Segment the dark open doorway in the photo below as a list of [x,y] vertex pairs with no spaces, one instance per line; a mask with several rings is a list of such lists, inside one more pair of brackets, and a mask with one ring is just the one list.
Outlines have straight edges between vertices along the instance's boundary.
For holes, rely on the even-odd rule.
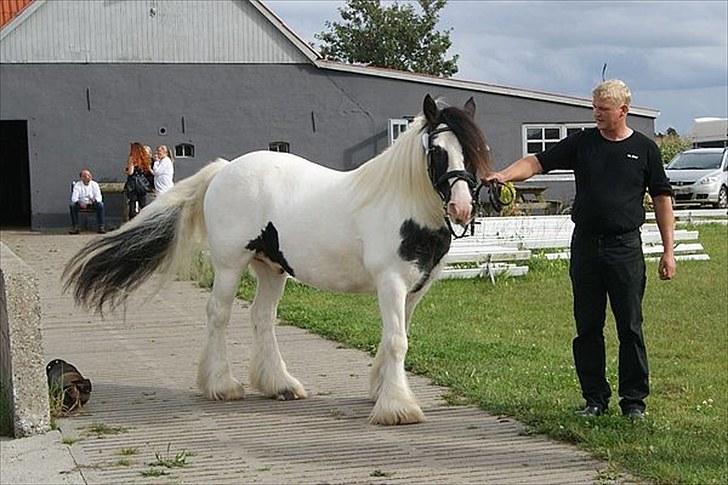
[[27,125],[27,120],[1,120],[0,125],[0,171],[3,175],[2,188],[0,192],[0,224],[4,226],[30,226],[31,220],[29,159]]

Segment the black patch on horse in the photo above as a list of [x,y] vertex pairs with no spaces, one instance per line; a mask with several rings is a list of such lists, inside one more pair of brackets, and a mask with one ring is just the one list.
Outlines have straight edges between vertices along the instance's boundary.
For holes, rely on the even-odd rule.
[[401,224],[400,233],[402,240],[398,252],[399,256],[404,260],[414,262],[423,274],[422,278],[409,292],[414,293],[420,290],[428,280],[432,271],[449,249],[451,242],[450,232],[445,225],[436,230],[421,226],[411,219],[407,219]]
[[252,250],[263,254],[270,260],[280,265],[290,276],[296,276],[293,270],[289,265],[279,247],[279,242],[278,233],[272,222],[269,222],[258,238],[252,240],[246,245],[246,249]]

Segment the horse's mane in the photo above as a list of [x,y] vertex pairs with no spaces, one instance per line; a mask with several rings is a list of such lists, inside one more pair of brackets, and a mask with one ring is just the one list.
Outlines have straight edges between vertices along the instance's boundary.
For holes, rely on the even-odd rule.
[[[393,145],[377,156],[362,165],[353,172],[353,187],[355,207],[359,208],[371,202],[385,198],[396,198],[397,203],[421,208],[440,217],[442,202],[433,190],[427,171],[427,161],[422,139],[427,123],[422,114],[413,121],[405,132],[399,136]],[[474,174],[489,172],[489,151],[483,134],[471,117],[461,109],[453,107],[446,107],[440,111],[436,124],[445,123],[451,128],[461,145],[467,169]]]
[[421,137],[426,125],[425,116],[417,116],[406,131],[399,136],[393,145],[352,172],[353,180],[353,199],[357,209],[377,200],[386,200],[405,209],[401,204],[409,204],[422,207],[427,211],[441,211],[441,201],[433,190],[427,171],[427,160]]
[[484,135],[473,119],[462,110],[454,107],[446,107],[440,111],[438,122],[435,124],[445,123],[450,127],[456,136],[460,143],[462,148],[467,170],[474,174],[482,173],[484,174],[489,171],[490,161],[490,152]]

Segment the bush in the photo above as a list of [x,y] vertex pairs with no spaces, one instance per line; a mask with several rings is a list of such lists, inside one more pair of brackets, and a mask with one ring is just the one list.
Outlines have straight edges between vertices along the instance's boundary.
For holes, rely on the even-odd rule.
[[676,135],[668,135],[657,139],[660,150],[663,163],[668,163],[679,153],[692,147],[692,143],[687,139],[675,134]]

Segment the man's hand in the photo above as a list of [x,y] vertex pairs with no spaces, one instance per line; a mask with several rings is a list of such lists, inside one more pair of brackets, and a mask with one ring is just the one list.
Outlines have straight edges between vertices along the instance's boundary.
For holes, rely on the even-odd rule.
[[508,181],[505,175],[501,172],[490,172],[481,180],[485,183],[489,183],[495,181],[499,182],[500,183],[505,183]]
[[673,254],[669,253],[663,253],[658,266],[658,272],[660,279],[665,280],[671,280],[675,276],[676,270],[676,262]]
[[479,178],[485,183],[496,181],[503,184],[509,182],[516,182],[525,180],[538,173],[542,173],[542,168],[537,158],[533,155],[529,155],[512,163],[511,165],[500,171],[492,172],[479,173]]
[[87,204],[83,202],[78,202],[79,206],[81,209],[85,209],[87,206]]
[[676,270],[676,264],[673,251],[673,247],[674,235],[673,231],[674,227],[674,216],[672,206],[672,199],[670,195],[665,194],[661,194],[653,197],[656,220],[661,236],[663,248],[663,253],[658,266],[658,273],[661,280],[669,280],[674,277]]

